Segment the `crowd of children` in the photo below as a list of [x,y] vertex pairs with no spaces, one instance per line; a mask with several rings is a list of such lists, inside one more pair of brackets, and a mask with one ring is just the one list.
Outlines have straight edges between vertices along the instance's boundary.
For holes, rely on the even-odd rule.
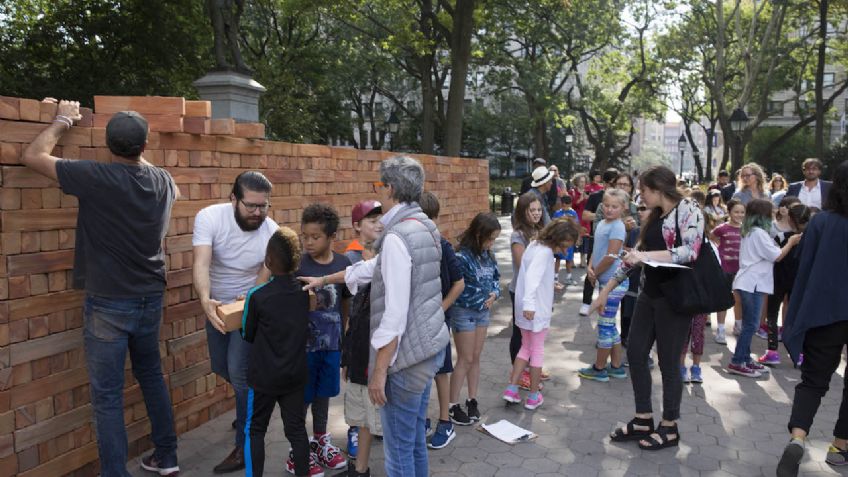
[[[364,285],[352,297],[344,285],[327,283],[315,289],[313,303],[297,284],[296,276],[323,277],[345,270],[348,265],[374,257],[373,246],[382,233],[380,201],[365,200],[352,207],[351,220],[356,237],[342,255],[332,251],[340,217],[329,205],[312,204],[303,211],[300,236],[283,226],[268,241],[265,263],[273,279],[254,288],[247,294],[242,334],[252,345],[248,378],[250,388],[245,447],[248,475],[262,475],[265,433],[275,403],[280,404],[286,435],[292,446],[286,468],[297,475],[323,475],[323,469],[345,469],[344,476],[370,476],[369,459],[373,440],[382,434],[379,412],[368,393],[370,287]],[[780,362],[778,312],[788,299],[799,259],[793,251],[814,211],[793,197],[783,197],[774,214],[771,200],[750,198],[745,206],[738,198],[724,204],[719,190],[694,190],[684,194],[702,210],[708,241],[702,245],[714,247],[725,275],[717,278],[731,283],[736,299],[736,347],[727,369],[728,373],[755,378]],[[502,398],[510,403],[523,402],[519,389],[529,390],[523,406],[531,411],[542,405],[544,342],[552,323],[554,292],[573,284],[574,253],[587,233],[580,212],[589,194],[602,190],[596,182],[586,186],[585,175],[576,180],[585,190],[563,194],[551,208],[553,220],[542,228],[543,203],[531,192],[519,197],[512,220],[510,243],[513,273],[508,289],[512,304],[511,370]],[[443,237],[441,271],[443,306],[455,349],[448,344],[443,365],[435,377],[439,406],[438,421],[427,445],[434,450],[448,446],[456,436],[454,425],[471,425],[482,418],[477,399],[480,380],[480,359],[486,339],[493,305],[500,296],[500,273],[492,248],[502,229],[496,215],[480,212],[458,238],[456,249]],[[634,181],[628,175],[619,188],[618,180],[603,192],[592,229],[591,250],[582,249],[590,288],[605,290],[605,305],[598,307],[595,362],[577,372],[581,378],[598,381],[627,377],[624,351],[641,280],[638,266],[612,288],[605,285],[620,268],[622,255],[637,248],[641,228],[653,211],[638,199],[633,203]],[[682,382],[703,383],[700,365],[709,315],[694,316],[679,360]],[[348,428],[347,456],[334,444],[327,430],[329,402],[341,392],[340,380],[344,380],[344,415]],[[764,321],[769,350],[758,359],[752,359],[750,349],[767,293],[770,297]],[[439,203],[434,194],[425,191],[419,203],[430,220],[438,219]],[[726,344],[725,313],[720,311],[714,338],[717,343]],[[311,439],[305,431],[306,411],[311,408],[313,432]],[[566,269],[564,283],[558,279],[563,261]],[[692,366],[686,367],[687,350],[692,352]],[[459,401],[463,388],[467,390],[464,405]],[[621,323],[616,321],[621,306]]]

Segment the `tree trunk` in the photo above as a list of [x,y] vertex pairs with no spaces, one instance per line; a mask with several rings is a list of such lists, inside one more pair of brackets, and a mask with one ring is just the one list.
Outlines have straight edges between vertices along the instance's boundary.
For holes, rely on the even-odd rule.
[[815,78],[815,149],[816,157],[823,158],[825,149],[824,131],[826,126],[825,121],[825,113],[823,93],[823,89],[824,69],[826,60],[827,34],[828,24],[827,20],[828,0],[819,0],[819,24],[818,55]]
[[466,80],[471,53],[473,25],[473,16],[476,0],[457,0],[452,17],[453,21],[450,39],[451,61],[451,79],[449,91],[445,125],[445,155],[450,156],[459,156],[462,146],[462,127],[463,121]]
[[[436,95],[433,85],[433,80],[431,56],[428,52],[416,57],[415,63],[421,78],[422,106],[421,133],[421,146],[423,154],[434,154],[435,132],[435,113],[434,104]],[[433,36],[433,27],[431,21],[433,14],[433,0],[422,0],[421,5],[421,14],[419,18],[419,28],[424,38],[430,40]]]

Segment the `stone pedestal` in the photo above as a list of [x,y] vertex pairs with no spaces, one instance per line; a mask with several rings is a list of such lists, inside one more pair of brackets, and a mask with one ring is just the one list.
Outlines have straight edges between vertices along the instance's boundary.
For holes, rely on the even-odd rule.
[[213,118],[232,118],[239,122],[259,122],[259,111],[258,104],[260,95],[267,89],[247,75],[230,71],[212,71],[205,76],[197,80],[193,84],[198,91],[201,99],[211,101]]

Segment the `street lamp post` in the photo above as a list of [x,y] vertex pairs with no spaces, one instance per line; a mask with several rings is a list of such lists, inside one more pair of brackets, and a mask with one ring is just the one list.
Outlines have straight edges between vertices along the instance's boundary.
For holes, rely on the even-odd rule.
[[735,135],[736,146],[735,149],[738,156],[738,164],[734,165],[735,168],[737,165],[741,166],[742,162],[742,134],[748,123],[749,119],[745,112],[740,108],[736,108],[732,113],[730,119],[731,128]]
[[685,152],[687,144],[687,140],[684,134],[682,132],[678,140],[678,147],[680,155],[680,159],[679,176],[681,180],[683,177],[683,165]]
[[390,115],[387,121],[388,129],[391,135],[390,142],[390,151],[394,151],[395,136],[399,129],[400,121],[395,111],[393,110]]
[[[693,149],[692,155],[693,157],[693,161],[696,165],[697,164],[700,158],[700,153],[697,149]],[[700,176],[697,178],[699,182],[700,182],[702,178]]]
[[574,139],[574,135],[573,130],[570,125],[565,127],[564,132],[564,137],[566,145],[566,173],[567,177],[571,177],[572,173],[573,158],[572,151],[572,146]]

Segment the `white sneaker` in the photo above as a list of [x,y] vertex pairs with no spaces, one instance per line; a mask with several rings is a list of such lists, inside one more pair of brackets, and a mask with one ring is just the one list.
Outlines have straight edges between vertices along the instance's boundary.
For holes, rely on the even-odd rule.
[[721,329],[719,329],[716,333],[714,337],[714,340],[716,343],[724,345],[727,344],[725,330]]
[[579,310],[579,315],[584,316],[588,316],[589,313],[590,305],[584,304],[582,304]]

